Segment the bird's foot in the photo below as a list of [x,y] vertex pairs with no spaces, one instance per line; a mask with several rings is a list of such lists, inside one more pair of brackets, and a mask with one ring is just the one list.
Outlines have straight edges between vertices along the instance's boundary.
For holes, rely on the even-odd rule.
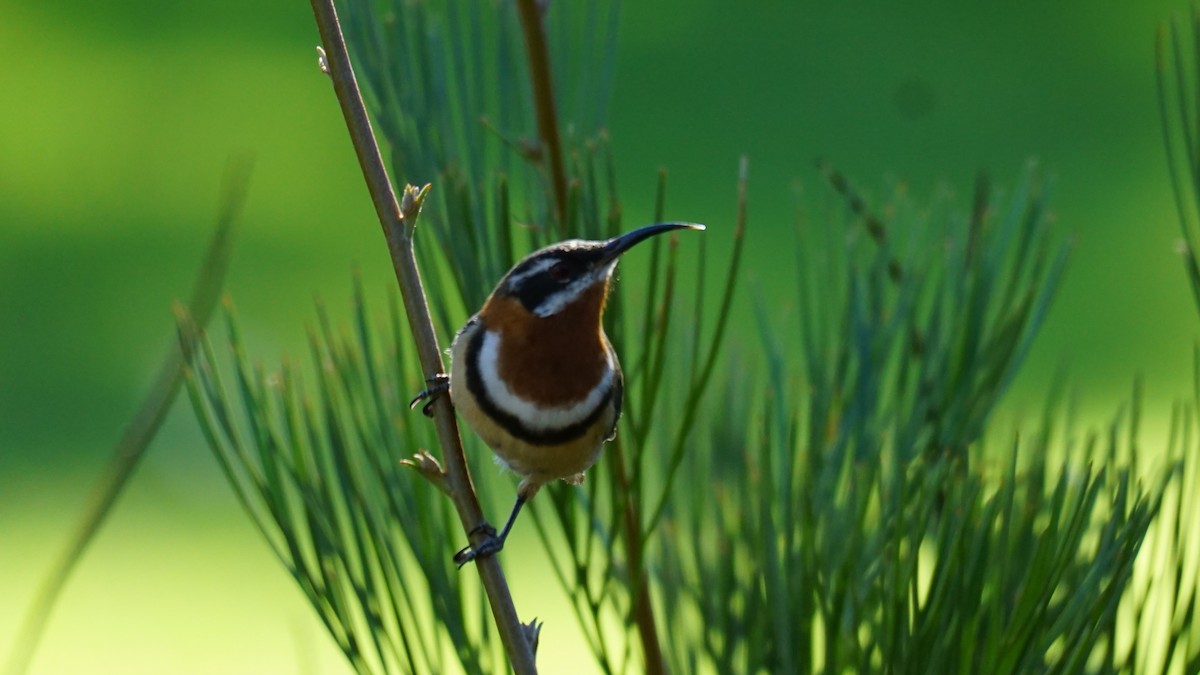
[[409,404],[409,410],[413,409],[424,400],[428,399],[422,409],[422,413],[427,417],[433,417],[432,407],[438,398],[449,390],[450,383],[450,379],[448,375],[444,373],[438,373],[426,379],[426,382],[429,386],[418,394]]
[[476,559],[493,555],[499,552],[504,547],[504,538],[498,536],[495,528],[486,522],[472,530],[471,535],[481,534],[485,537],[478,545],[465,547],[454,555],[453,560],[459,568]]

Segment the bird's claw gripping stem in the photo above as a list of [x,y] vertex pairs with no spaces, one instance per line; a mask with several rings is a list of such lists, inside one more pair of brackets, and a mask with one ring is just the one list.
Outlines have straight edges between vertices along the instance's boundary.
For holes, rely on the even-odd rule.
[[470,534],[482,533],[485,538],[476,546],[469,546],[462,549],[454,555],[453,560],[459,568],[476,559],[496,554],[504,547],[504,538],[497,535],[497,531],[489,524],[485,522],[473,530]]
[[409,410],[413,409],[422,401],[428,399],[422,409],[422,413],[427,417],[433,417],[432,407],[438,398],[449,390],[450,382],[449,376],[444,373],[438,373],[426,379],[426,382],[429,386],[418,394],[409,404]]
[[497,534],[496,529],[489,525],[486,521],[469,532],[469,537],[481,533],[486,537],[476,547],[469,546],[459,551],[454,557],[454,561],[460,568],[468,562],[480,558],[496,554],[502,549],[520,511],[528,498],[519,492],[513,508],[503,529]]

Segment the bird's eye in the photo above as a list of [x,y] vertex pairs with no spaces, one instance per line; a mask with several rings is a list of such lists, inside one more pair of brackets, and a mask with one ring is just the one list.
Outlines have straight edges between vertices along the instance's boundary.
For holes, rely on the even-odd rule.
[[564,262],[558,262],[551,266],[548,270],[550,277],[554,280],[560,283],[565,283],[571,280],[573,275],[570,266]]

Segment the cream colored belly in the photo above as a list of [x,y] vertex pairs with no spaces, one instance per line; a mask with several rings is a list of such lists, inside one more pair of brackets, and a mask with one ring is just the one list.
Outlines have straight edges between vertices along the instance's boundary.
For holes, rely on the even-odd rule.
[[483,411],[466,383],[467,346],[473,333],[468,331],[457,336],[451,348],[450,395],[457,412],[493,451],[502,464],[525,479],[523,485],[533,489],[558,478],[577,484],[583,479],[582,474],[597,461],[608,433],[615,421],[616,411],[610,407],[582,436],[566,443],[549,445],[532,444],[515,437]]

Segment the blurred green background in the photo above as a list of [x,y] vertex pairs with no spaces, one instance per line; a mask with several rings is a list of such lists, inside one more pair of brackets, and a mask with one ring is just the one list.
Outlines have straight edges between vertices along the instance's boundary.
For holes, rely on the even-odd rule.
[[[99,3],[8,1],[0,11],[0,43],[5,47],[0,114],[0,660],[41,576],[62,545],[116,439],[142,398],[172,333],[171,302],[186,295],[217,208],[221,179],[231,155],[254,157],[250,194],[228,278],[251,352],[269,364],[285,353],[301,356],[316,294],[344,321],[353,268],[377,297],[392,283],[387,255],[330,88],[315,66],[316,31],[306,2],[276,0],[169,3],[129,0]],[[1158,126],[1153,47],[1156,23],[1188,8],[1183,2],[1095,3],[911,3],[662,0],[623,7],[612,130],[628,227],[650,219],[656,169],[670,168],[669,216],[704,221],[716,230],[732,224],[737,158],[746,152],[751,170],[749,277],[742,296],[791,312],[790,289],[775,289],[778,270],[788,271],[797,179],[812,199],[825,199],[812,160],[825,156],[876,197],[889,177],[904,181],[918,200],[947,184],[966,200],[978,169],[1009,185],[1030,157],[1054,177],[1056,221],[1078,238],[1071,269],[1042,336],[1003,408],[1003,425],[1035,414],[1051,377],[1065,365],[1086,422],[1100,426],[1126,399],[1135,374],[1146,376],[1148,439],[1161,438],[1170,401],[1188,394],[1196,315],[1175,246],[1178,236]],[[64,595],[35,662],[34,673],[346,673],[342,661],[226,489],[185,405],[179,405]],[[522,610],[546,620],[541,661],[546,672],[564,672],[579,647],[574,620],[555,590],[541,591],[542,566],[531,556],[509,566]],[[757,342],[747,326],[733,342],[751,350]]]

